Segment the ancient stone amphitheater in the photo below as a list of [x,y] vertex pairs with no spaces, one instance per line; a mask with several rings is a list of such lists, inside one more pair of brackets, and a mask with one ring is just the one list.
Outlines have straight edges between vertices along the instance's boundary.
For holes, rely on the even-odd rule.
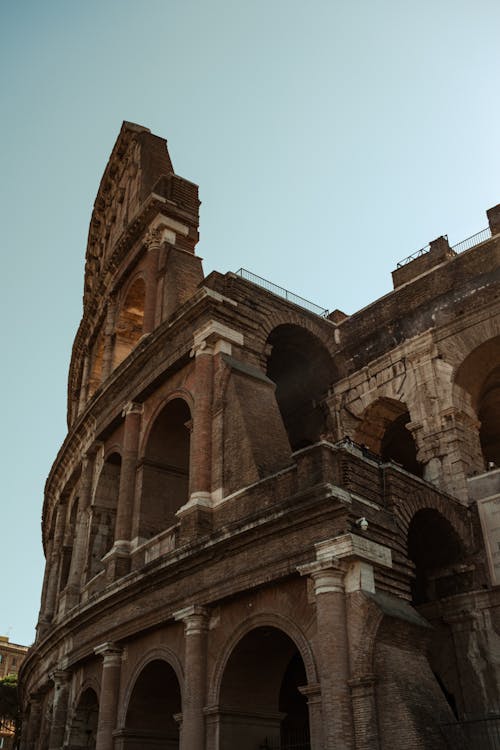
[[36,641],[22,669],[23,749],[172,750],[428,750],[499,747],[500,576],[500,206],[488,210],[488,228],[452,249],[442,236],[393,271],[394,291],[352,315],[322,310],[247,272],[204,275],[195,250],[198,237],[198,186],[174,174],[165,140],[139,126],[124,122],[101,181],[91,219],[86,260],[83,315],[73,346],[68,389],[68,433],[48,477],[43,508],[43,542],[47,561]]

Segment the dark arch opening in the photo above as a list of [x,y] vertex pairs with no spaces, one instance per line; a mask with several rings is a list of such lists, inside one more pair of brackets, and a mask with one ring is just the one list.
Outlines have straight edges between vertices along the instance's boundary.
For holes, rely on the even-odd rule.
[[[476,348],[467,356],[458,369],[456,374],[455,383],[466,391],[471,397],[470,403],[480,422],[479,438],[482,454],[485,464],[491,463],[500,468],[500,336],[488,340]],[[477,466],[475,470],[482,470],[483,466]]]
[[415,577],[412,584],[412,602],[417,605],[437,599],[448,593],[456,593],[447,588],[452,584],[457,585],[459,580],[448,568],[463,559],[464,553],[462,542],[448,520],[437,511],[433,509],[424,509],[417,512],[411,521],[408,531],[408,555],[415,565]]
[[121,456],[117,453],[112,453],[105,461],[100,474],[92,504],[92,509],[87,568],[87,580],[93,577],[105,567],[101,561],[105,554],[111,550],[114,542],[114,536],[121,467]]
[[176,523],[176,511],[189,500],[189,478],[191,413],[187,404],[183,399],[177,398],[168,402],[156,419],[149,434],[143,459],[139,470],[142,488],[138,536],[143,539],[148,539]]
[[165,661],[157,659],[147,664],[141,672],[134,685],[127,709],[125,724],[125,728],[122,732],[124,750],[141,750],[151,748],[165,748],[169,750],[179,750],[179,726],[178,721],[181,710],[181,693],[179,683],[174,669]]
[[327,430],[326,413],[320,404],[334,378],[333,363],[327,350],[317,338],[306,330],[294,325],[281,325],[271,332],[267,342],[273,347],[267,363],[267,375],[276,385],[276,397],[292,449],[297,450],[318,441]]
[[71,724],[68,750],[95,750],[99,707],[97,696],[93,689],[87,688],[83,693],[75,710]]
[[392,461],[398,464],[407,471],[419,477],[423,476],[423,468],[417,459],[417,448],[413,437],[407,426],[410,421],[410,416],[405,404],[396,400],[387,398],[380,398],[366,409],[361,423],[356,433],[356,441],[366,446],[371,451],[381,456],[384,461]]
[[263,626],[250,631],[236,645],[226,665],[220,688],[220,717],[221,735],[220,750],[253,750],[257,748],[310,750],[308,707],[306,698],[299,689],[307,684],[305,667],[297,647],[287,635],[277,628]]
[[145,299],[146,290],[143,278],[137,278],[129,288],[124,301],[121,307],[116,325],[115,334],[115,340],[113,360],[113,366],[116,367],[123,361],[137,344],[142,335],[143,330]]

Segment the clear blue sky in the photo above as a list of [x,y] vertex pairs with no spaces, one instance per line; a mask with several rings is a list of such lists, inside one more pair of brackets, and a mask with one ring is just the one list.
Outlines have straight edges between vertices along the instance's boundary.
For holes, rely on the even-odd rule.
[[44,564],[41,547],[40,518],[45,478],[65,434],[66,380],[72,342],[81,314],[85,247],[92,205],[102,173],[123,119],[136,122],[167,138],[176,173],[199,183],[202,202],[200,252],[207,271],[249,269],[328,308],[353,312],[390,290],[391,273],[397,261],[445,232],[453,244],[486,226],[485,210],[500,202],[500,158],[499,141],[500,5],[497,0],[344,0],[112,0],[22,0],[0,3],[1,159],[2,307],[2,463],[0,632],[23,644],[33,641]]

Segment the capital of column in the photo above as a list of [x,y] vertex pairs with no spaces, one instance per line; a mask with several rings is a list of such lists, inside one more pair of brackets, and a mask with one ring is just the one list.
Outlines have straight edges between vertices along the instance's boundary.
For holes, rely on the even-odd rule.
[[144,405],[141,403],[133,402],[129,402],[122,408],[122,416],[125,417],[129,414],[137,414],[141,415],[144,410]]
[[230,355],[232,351],[232,344],[243,345],[244,339],[243,334],[215,320],[210,320],[208,323],[194,333],[193,342],[193,346],[191,350],[191,357],[197,357],[201,355],[213,355],[222,352]]
[[94,648],[94,653],[99,656],[103,656],[103,667],[105,668],[109,666],[119,666],[121,663],[123,649],[113,642],[106,642]]
[[57,690],[64,686],[64,685],[68,683],[71,677],[71,671],[63,669],[56,669],[49,673],[49,678],[53,681],[55,689]]
[[374,687],[376,683],[376,676],[373,674],[369,674],[362,676],[353,678],[348,681],[349,686],[353,695],[353,696],[357,696],[372,692]]
[[307,575],[313,579],[315,595],[331,593],[344,593],[344,579],[346,572],[346,566],[338,561],[336,557],[332,557],[312,562],[298,567],[297,569],[300,575]]
[[207,609],[201,606],[193,605],[177,611],[173,615],[175,620],[184,622],[185,628],[185,636],[199,634],[208,629],[208,621],[209,613]]

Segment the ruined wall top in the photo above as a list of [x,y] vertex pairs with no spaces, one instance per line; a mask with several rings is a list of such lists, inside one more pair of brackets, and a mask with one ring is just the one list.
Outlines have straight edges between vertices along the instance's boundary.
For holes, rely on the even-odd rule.
[[87,243],[84,294],[84,306],[92,295],[106,262],[130,225],[139,217],[144,207],[153,196],[174,204],[192,217],[192,223],[197,226],[199,201],[197,186],[175,175],[166,140],[153,134],[145,127],[124,121],[101,180],[94,204]]

